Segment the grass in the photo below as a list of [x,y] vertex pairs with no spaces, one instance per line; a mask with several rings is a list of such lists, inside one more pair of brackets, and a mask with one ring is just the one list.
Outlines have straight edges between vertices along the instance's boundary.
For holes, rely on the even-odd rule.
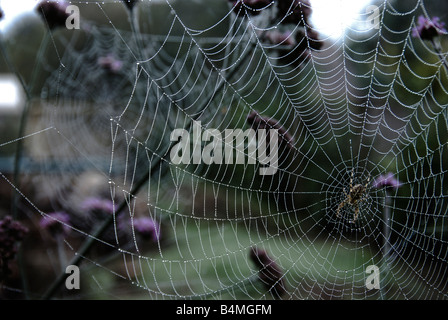
[[250,247],[254,245],[264,248],[277,262],[283,269],[287,286],[292,298],[308,299],[315,298],[351,299],[355,297],[364,298],[377,294],[365,291],[366,267],[371,264],[374,258],[368,247],[362,246],[357,248],[356,244],[317,239],[311,242],[299,238],[293,239],[280,235],[261,240],[256,230],[248,231],[244,223],[235,223],[185,219],[178,218],[170,235],[171,243],[159,250],[153,249],[141,255],[126,255],[118,257],[112,266],[88,268],[89,273],[84,275],[87,286],[91,291],[84,294],[93,295],[97,298],[110,298],[110,292],[134,299],[267,299],[271,298],[257,278],[257,271],[248,257]]

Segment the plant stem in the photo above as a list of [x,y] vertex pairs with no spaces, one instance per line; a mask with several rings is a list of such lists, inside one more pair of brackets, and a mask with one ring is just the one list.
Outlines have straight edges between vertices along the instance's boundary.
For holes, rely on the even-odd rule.
[[391,198],[389,192],[386,187],[385,198],[383,212],[383,236],[384,241],[382,249],[383,268],[383,272],[382,281],[380,288],[380,292],[382,297],[382,299],[386,299],[385,288],[384,284],[388,283],[389,269],[388,259],[390,252],[390,212]]
[[[28,87],[22,79],[21,83],[27,95],[27,99],[22,112],[20,120],[19,127],[17,146],[14,162],[13,177],[13,182],[15,186],[19,187],[19,179],[21,168],[21,163],[23,155],[23,139],[21,139],[25,133],[28,118],[31,107],[32,96],[32,92],[37,76],[39,68],[38,67],[40,62],[47,47],[49,41],[51,37],[50,34],[50,29],[45,34],[42,42],[39,48],[35,67],[34,67],[29,86]],[[17,219],[18,211],[18,205],[19,195],[16,191],[14,194],[12,212],[13,217]],[[22,78],[18,73],[14,68],[14,71],[21,80]]]

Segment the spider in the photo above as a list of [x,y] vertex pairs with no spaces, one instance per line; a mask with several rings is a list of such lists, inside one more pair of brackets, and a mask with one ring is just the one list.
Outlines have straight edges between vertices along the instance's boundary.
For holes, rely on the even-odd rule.
[[359,203],[365,200],[364,196],[365,196],[366,189],[368,185],[370,180],[370,176],[369,176],[365,185],[359,184],[353,185],[354,171],[353,168],[351,172],[350,185],[350,190],[347,194],[345,187],[343,190],[346,197],[339,205],[336,213],[338,218],[342,217],[341,216],[340,211],[345,205],[349,205],[354,207],[354,217],[351,223],[355,223],[358,217],[359,213]]

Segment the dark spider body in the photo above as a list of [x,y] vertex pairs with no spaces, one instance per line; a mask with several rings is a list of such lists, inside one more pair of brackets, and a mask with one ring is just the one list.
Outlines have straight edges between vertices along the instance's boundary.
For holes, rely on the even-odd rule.
[[365,186],[360,184],[355,184],[357,185],[353,186],[349,194],[349,196],[348,203],[352,205],[353,205],[363,197],[365,190],[366,192],[366,188]]
[[350,222],[354,223],[357,219],[359,214],[359,203],[364,200],[364,198],[367,186],[370,180],[370,176],[367,180],[367,182],[365,185],[359,184],[353,185],[353,179],[354,171],[352,170],[350,182],[350,189],[348,194],[345,190],[345,187],[343,191],[346,197],[339,205],[336,213],[339,218],[340,216],[340,210],[346,205],[350,205],[354,207],[354,219]]

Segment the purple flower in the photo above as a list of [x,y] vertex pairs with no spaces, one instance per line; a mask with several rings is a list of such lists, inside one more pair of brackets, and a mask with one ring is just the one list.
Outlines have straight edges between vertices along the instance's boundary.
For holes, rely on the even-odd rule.
[[123,64],[123,62],[117,59],[113,56],[112,55],[108,55],[103,57],[99,57],[97,61],[99,66],[100,66],[104,69],[110,72],[115,73],[119,72],[122,68]]
[[401,182],[396,178],[395,177],[393,173],[390,172],[385,175],[381,175],[374,180],[373,184],[372,184],[374,188],[384,188],[382,187],[397,189],[401,186]]
[[70,217],[68,213],[61,211],[57,212],[47,214],[47,215],[42,217],[40,221],[40,227],[47,230],[54,236],[61,234],[66,235],[71,231],[69,226],[70,222]]
[[111,200],[107,199],[92,197],[83,201],[81,205],[81,209],[85,211],[93,211],[106,213],[113,214],[114,212],[114,204]]
[[28,231],[29,230],[19,222],[13,220],[11,216],[7,216],[2,220],[0,222],[0,281],[7,277],[10,272],[9,266],[9,261],[13,259],[17,252],[16,246],[18,242],[22,241]]
[[423,40],[428,40],[432,41],[436,37],[443,33],[445,33],[448,31],[444,27],[445,23],[440,21],[440,17],[434,17],[431,19],[426,18],[425,16],[421,15],[418,19],[416,27],[412,29],[412,37],[419,37]]
[[2,220],[0,222],[0,256],[3,260],[5,258],[10,259],[16,252],[14,247],[16,243],[22,240],[28,231],[29,230],[19,222],[13,220],[11,216],[7,216]]
[[160,226],[156,221],[151,218],[147,217],[140,217],[142,218],[137,218],[133,220],[133,223],[135,231],[139,233],[142,237],[151,239],[154,243],[155,242],[159,241],[160,237]]
[[55,27],[65,26],[67,18],[69,17],[69,13],[65,12],[68,6],[68,3],[64,1],[52,2],[54,1],[42,1],[37,5],[36,10],[37,12],[48,25],[49,28],[52,29],[57,28]]

